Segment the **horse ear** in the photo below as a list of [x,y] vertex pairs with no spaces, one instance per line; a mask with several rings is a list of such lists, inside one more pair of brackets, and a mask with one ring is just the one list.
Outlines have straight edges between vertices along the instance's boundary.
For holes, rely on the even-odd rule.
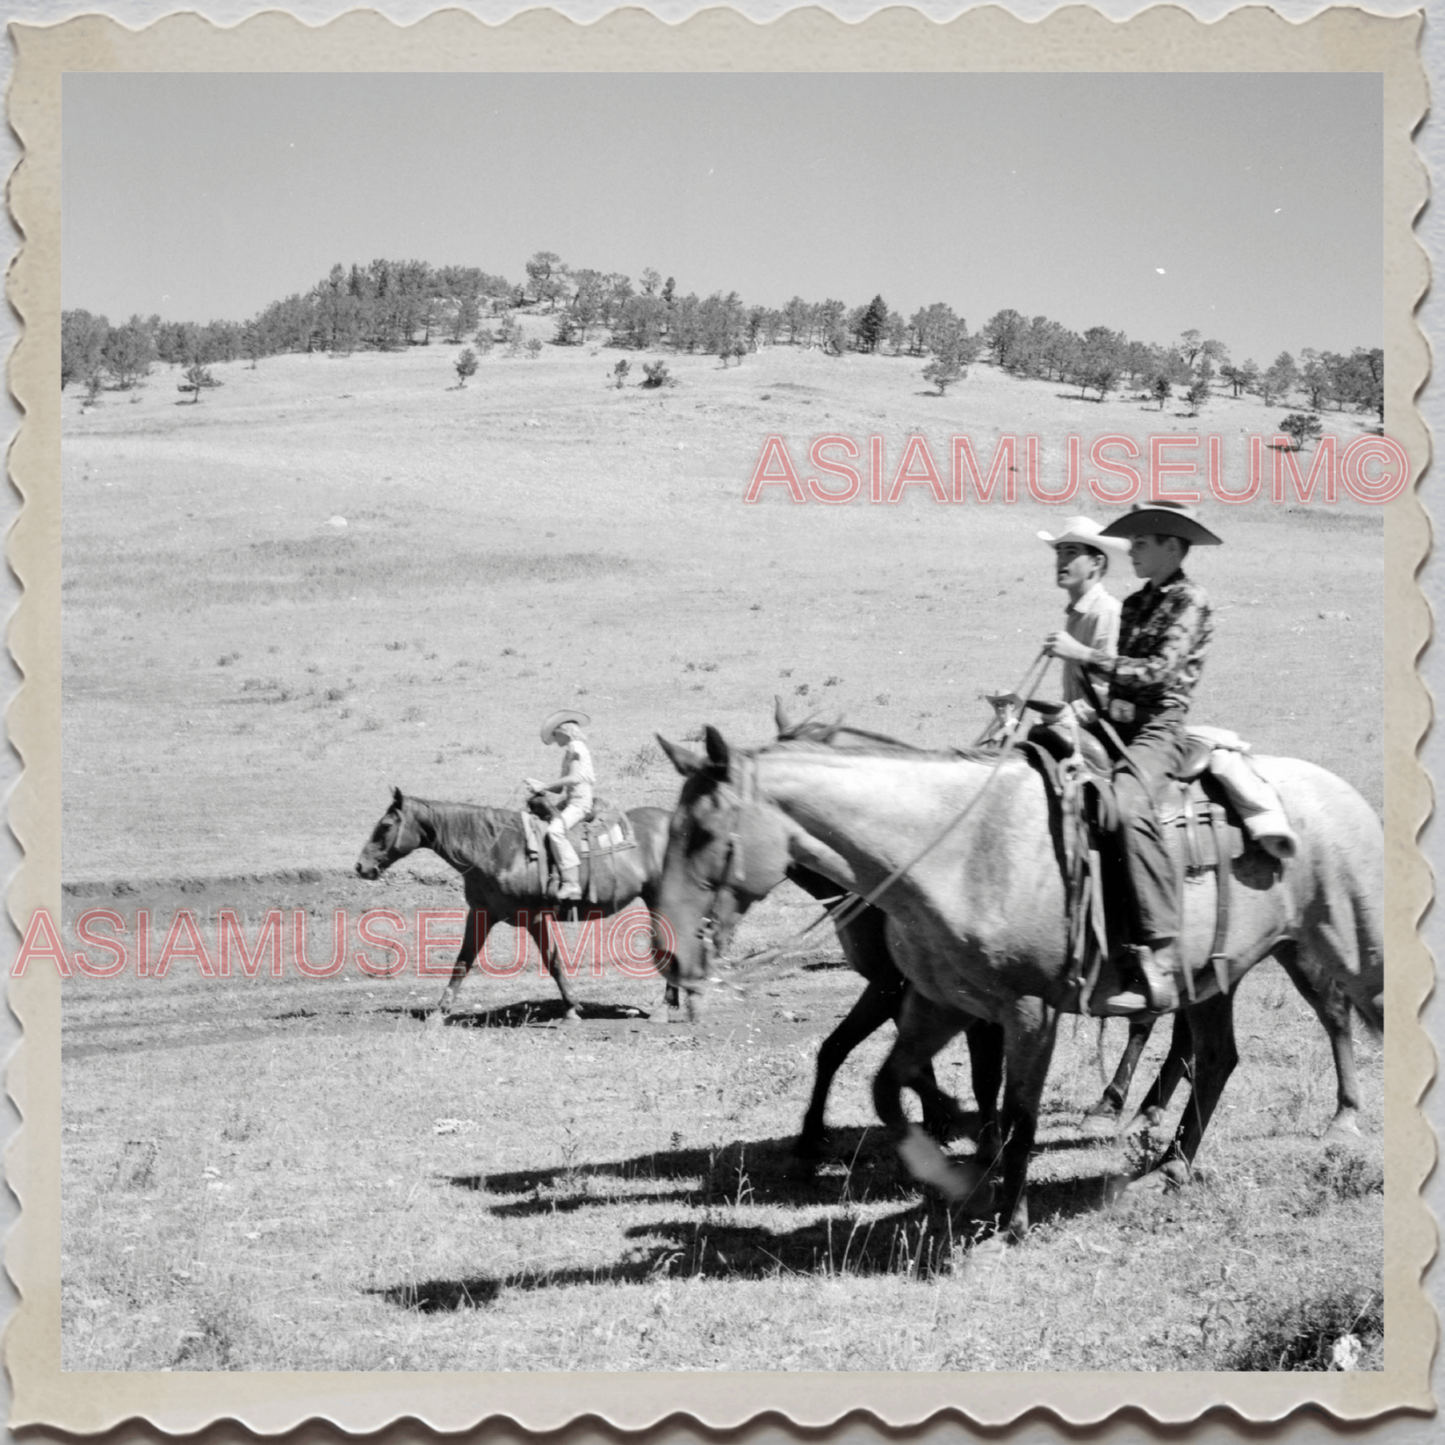
[[706,750],[710,763],[719,770],[726,771],[730,761],[728,745],[714,726],[706,725],[705,731]]
[[789,733],[792,725],[785,710],[781,695],[775,694],[775,725],[778,736],[783,737]]
[[700,755],[685,747],[671,742],[660,734],[655,734],[659,744],[672,762],[677,771],[685,778],[691,776],[703,768],[704,760]]
[[401,791],[398,786],[393,785],[393,807],[401,807],[403,803],[403,796]]

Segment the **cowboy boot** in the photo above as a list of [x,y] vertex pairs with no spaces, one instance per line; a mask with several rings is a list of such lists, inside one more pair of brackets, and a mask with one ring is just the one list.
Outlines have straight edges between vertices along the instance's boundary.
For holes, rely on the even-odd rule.
[[1175,976],[1180,964],[1174,939],[1156,939],[1146,946],[1140,946],[1136,952],[1138,967],[1143,977],[1150,1011],[1162,1013],[1175,1010],[1180,1002]]
[[579,901],[582,896],[580,884],[580,871],[578,866],[560,868],[561,882],[556,895],[557,901]]

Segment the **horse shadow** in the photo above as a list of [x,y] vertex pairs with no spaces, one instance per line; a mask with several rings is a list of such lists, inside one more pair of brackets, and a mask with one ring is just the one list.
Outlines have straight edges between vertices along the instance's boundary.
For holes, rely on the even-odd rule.
[[[477,1029],[543,1027],[563,1024],[566,1020],[566,1006],[560,998],[526,1000],[482,1010],[453,1012],[442,1017],[441,1022],[448,1027]],[[643,1021],[651,1017],[648,1011],[635,1006],[579,1001],[577,1007],[584,1021]],[[424,1023],[437,1017],[435,1007],[413,1006],[388,1007],[378,1011],[411,1018]]]
[[[597,1283],[640,1284],[668,1277],[734,1281],[785,1277],[834,1278],[850,1275],[928,1278],[947,1273],[964,1276],[997,1256],[975,1254],[977,1245],[995,1236],[992,1227],[934,1199],[913,1197],[884,1215],[870,1218],[856,1209],[812,1219],[789,1230],[719,1219],[713,1211],[630,1226],[622,1233],[629,1245],[611,1265],[521,1271],[499,1276],[480,1274],[460,1278],[399,1282],[366,1291],[392,1305],[426,1314],[489,1307],[506,1291],[534,1291]],[[1112,1180],[1068,1179],[1031,1189],[1030,1208],[1037,1224],[1056,1224],[1103,1207],[1114,1195]]]
[[[449,1176],[446,1182],[458,1189],[516,1197],[486,1207],[488,1213],[500,1218],[528,1218],[639,1203],[678,1202],[705,1208],[722,1205],[816,1207],[917,1198],[918,1186],[905,1172],[884,1129],[874,1127],[833,1130],[826,1156],[808,1164],[796,1158],[793,1136],[732,1141],[716,1147],[672,1148],[620,1160],[547,1168]],[[1088,1211],[1091,1199],[1107,1199],[1109,1173],[1092,1171],[1081,1176],[1031,1184],[1030,1199],[1036,1222],[1056,1215]],[[1090,1146],[1065,1139],[1042,1141],[1042,1150],[1078,1149]]]

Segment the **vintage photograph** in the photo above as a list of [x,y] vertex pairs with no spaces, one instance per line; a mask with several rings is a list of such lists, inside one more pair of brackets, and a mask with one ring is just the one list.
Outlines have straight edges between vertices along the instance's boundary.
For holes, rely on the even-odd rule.
[[1385,427],[1379,75],[67,75],[63,91],[63,560],[63,1364],[73,1370],[1378,1370],[1382,1364],[1382,506],[1409,482]]
[[1419,447],[1393,399],[1408,366],[1387,303],[1390,100],[1382,72],[1130,72],[171,71],[60,66],[58,336],[50,388],[60,503],[57,902],[26,913],[11,997],[58,990],[58,1332],[61,1379],[105,1372],[136,1410],[162,1371],[189,1428],[197,1373],[278,1405],[306,1371],[382,1390],[425,1373],[444,1420],[449,1377],[529,1421],[515,1377],[591,1378],[573,1410],[688,1373],[704,1419],[711,1371],[918,1382],[917,1406],[1004,1378],[1077,1381],[1066,1419],[1179,1385],[1178,1407],[1307,1372],[1306,1398],[1367,1404],[1417,1350],[1385,1222],[1402,1121],[1386,1086],[1386,999],[1399,1081],[1398,908],[1415,865],[1399,855],[1398,692],[1390,683],[1401,537]]

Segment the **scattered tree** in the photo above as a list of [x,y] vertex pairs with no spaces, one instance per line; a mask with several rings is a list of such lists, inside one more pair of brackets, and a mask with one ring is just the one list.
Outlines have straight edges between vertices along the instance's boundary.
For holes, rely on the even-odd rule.
[[465,347],[456,357],[454,361],[454,367],[458,376],[458,388],[464,388],[467,381],[478,369],[478,357],[471,347]]
[[1196,415],[1212,393],[1208,377],[1201,375],[1190,385],[1186,393],[1186,399],[1189,405],[1191,415]]
[[193,404],[198,403],[202,389],[206,387],[213,387],[218,384],[209,369],[197,361],[185,369],[185,381],[176,387],[181,393],[191,393]]
[[1322,424],[1316,416],[1300,413],[1291,413],[1284,417],[1279,424],[1281,432],[1290,437],[1293,443],[1293,451],[1299,451],[1307,441],[1317,438],[1322,434]]
[[642,385],[645,389],[655,389],[673,385],[675,380],[670,376],[666,362],[662,360],[643,364],[642,369],[644,373],[645,379]]
[[541,353],[543,349],[543,344],[540,338],[533,337],[526,344],[526,349],[529,359],[536,359]]
[[631,364],[625,359],[620,359],[615,365],[612,372],[613,383],[616,389],[623,389]]
[[922,375],[925,380],[937,386],[939,396],[945,395],[947,387],[960,379],[964,373],[964,368],[956,352],[950,351],[934,358],[923,369]]
[[1151,393],[1158,402],[1161,413],[1165,404],[1170,398],[1172,394],[1172,383],[1168,375],[1162,372],[1154,378],[1150,388]]

